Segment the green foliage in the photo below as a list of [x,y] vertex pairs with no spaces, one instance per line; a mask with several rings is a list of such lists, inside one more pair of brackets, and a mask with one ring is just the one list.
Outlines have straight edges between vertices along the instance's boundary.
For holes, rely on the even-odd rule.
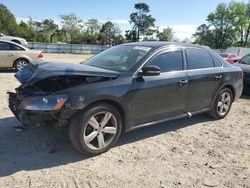
[[214,44],[213,31],[209,28],[211,27],[205,24],[203,24],[199,26],[196,31],[194,35],[192,36],[196,38],[195,43],[201,45],[208,46],[212,48],[216,48]]
[[115,38],[116,39],[121,33],[121,31],[119,27],[110,21],[109,21],[105,23],[101,26],[100,33],[100,39],[102,43],[103,44],[112,45],[116,44]]
[[0,32],[1,32],[7,35],[17,35],[18,33],[18,26],[16,22],[16,20],[14,16],[7,8],[7,7],[0,3]]
[[140,40],[140,36],[143,35],[147,34],[150,28],[155,26],[154,21],[155,23],[155,19],[152,16],[148,14],[150,11],[149,6],[145,3],[136,3],[134,7],[136,10],[136,12],[131,13],[130,16],[130,23],[133,24],[133,27],[131,32],[129,33],[133,35],[128,35],[130,39],[134,39],[134,38],[133,34],[136,33],[136,40],[138,41]]
[[41,36],[39,36],[42,40],[43,41],[48,42],[52,42],[53,36],[53,35],[58,29],[59,28],[57,24],[54,23],[54,20],[49,19],[45,19],[45,20],[40,21],[42,22],[37,21],[33,22],[33,25],[37,28],[35,29],[39,34]]
[[247,46],[250,33],[250,2],[246,4],[247,3],[241,2],[235,2],[233,1],[228,4],[223,3],[219,4],[214,12],[210,13],[207,17],[207,24],[203,24],[197,28],[197,32],[193,35],[195,38],[195,43],[208,46],[212,48],[217,48],[219,49],[234,45],[239,46]]
[[133,42],[137,41],[137,32],[134,30],[126,30],[125,33],[125,35],[127,42]]
[[160,41],[170,41],[170,42],[174,40],[174,33],[172,28],[168,27],[164,29],[163,30],[163,31],[158,34],[158,37]]
[[19,36],[26,39],[29,39],[29,41],[34,41],[36,36],[36,34],[34,30],[33,30],[31,26],[26,23],[22,21],[21,22],[18,26]]
[[101,25],[97,19],[92,19],[94,18],[90,19],[85,23],[84,29],[82,33],[83,37],[83,40],[88,43],[94,44],[98,43],[98,40],[100,36],[100,33]]
[[83,27],[83,23],[82,19],[78,18],[75,14],[71,13],[70,14],[64,15],[60,15],[62,21],[61,21],[63,25],[62,26],[62,30],[63,28],[66,32],[66,34],[67,40],[66,41],[70,43],[79,43],[79,41],[82,41],[81,30]]

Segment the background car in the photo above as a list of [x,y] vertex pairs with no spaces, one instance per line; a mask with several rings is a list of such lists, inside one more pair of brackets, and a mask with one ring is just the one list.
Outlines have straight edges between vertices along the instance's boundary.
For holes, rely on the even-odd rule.
[[225,60],[231,64],[233,64],[237,62],[241,59],[240,57],[234,54],[225,53],[221,53],[220,56],[224,58]]
[[235,65],[240,67],[243,71],[243,77],[244,87],[244,91],[248,93],[250,92],[250,54],[245,55],[238,63],[235,64]]
[[28,45],[27,41],[23,38],[11,36],[7,36],[2,33],[0,33],[0,39],[1,39],[14,42],[18,44],[20,44],[24,46],[27,46]]
[[69,135],[72,143],[79,152],[95,155],[105,152],[115,144],[119,137],[122,130],[127,131],[153,124],[184,117],[191,117],[196,114],[207,112],[215,119],[222,119],[229,113],[232,103],[240,97],[243,86],[241,69],[226,62],[219,56],[208,49],[193,45],[159,42],[143,42],[119,45],[108,49],[89,59],[82,64],[44,63],[36,65],[31,64],[15,75],[21,84],[15,93],[9,93],[9,106],[15,116],[25,125],[48,124],[53,124],[61,127],[69,125]]
[[13,68],[17,70],[21,70],[24,66],[32,62],[42,62],[43,60],[43,53],[42,55],[41,51],[31,50],[23,46],[16,43],[0,39],[0,68]]

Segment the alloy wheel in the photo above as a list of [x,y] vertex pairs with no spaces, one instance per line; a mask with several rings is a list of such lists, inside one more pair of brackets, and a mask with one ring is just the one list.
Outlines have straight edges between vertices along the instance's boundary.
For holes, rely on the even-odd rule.
[[220,116],[223,116],[227,114],[230,108],[231,102],[231,96],[229,92],[228,91],[224,91],[226,92],[221,93],[220,97],[218,101],[217,107],[217,111]]
[[84,130],[83,135],[83,140],[87,147],[88,147],[93,150],[100,150],[108,146],[113,140],[114,139],[117,132],[117,121],[114,115],[111,113],[107,111],[103,111],[96,114],[91,117],[87,123]]
[[16,67],[19,71],[20,70],[22,69],[28,64],[27,61],[21,60],[17,62]]

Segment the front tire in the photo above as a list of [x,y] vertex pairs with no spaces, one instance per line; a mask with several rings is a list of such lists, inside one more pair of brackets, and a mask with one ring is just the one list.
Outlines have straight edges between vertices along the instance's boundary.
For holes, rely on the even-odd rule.
[[14,66],[15,70],[19,71],[25,67],[25,66],[29,64],[29,61],[25,59],[18,59],[14,62]]
[[227,88],[223,88],[218,94],[215,101],[212,109],[209,113],[210,116],[216,119],[222,119],[226,117],[229,112],[230,111],[233,100],[233,94],[231,90]]
[[122,127],[122,122],[121,117],[119,113],[116,108],[111,105],[107,104],[100,104],[92,107],[84,112],[80,112],[73,116],[71,119],[69,130],[70,139],[74,147],[80,152],[84,154],[93,155],[98,155],[107,151],[116,143],[121,133]]

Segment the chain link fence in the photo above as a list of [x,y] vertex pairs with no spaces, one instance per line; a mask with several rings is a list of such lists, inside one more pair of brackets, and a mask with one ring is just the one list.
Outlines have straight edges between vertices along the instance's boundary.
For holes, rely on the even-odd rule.
[[109,48],[109,46],[101,45],[97,45],[79,44],[69,44],[51,43],[45,43],[29,42],[28,44],[28,48],[33,49],[41,50],[42,52],[53,53],[64,53],[83,54],[96,54],[101,52]]

